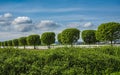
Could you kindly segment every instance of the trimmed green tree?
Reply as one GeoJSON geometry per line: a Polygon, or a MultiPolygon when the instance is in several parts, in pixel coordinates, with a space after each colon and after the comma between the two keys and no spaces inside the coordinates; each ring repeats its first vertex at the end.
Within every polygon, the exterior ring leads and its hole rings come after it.
{"type": "Polygon", "coordinates": [[[12,41],[12,45],[17,47],[18,49],[19,44],[18,39],[13,39],[12,41]]]}
{"type": "Polygon", "coordinates": [[[2,46],[2,42],[0,42],[0,49],[2,46]]]}
{"type": "Polygon", "coordinates": [[[60,32],[57,36],[58,41],[61,45],[62,43],[61,38],[61,34],[60,32]]]}
{"type": "Polygon", "coordinates": [[[75,28],[70,28],[63,30],[61,36],[61,40],[62,44],[68,44],[72,46],[73,46],[73,44],[77,42],[80,37],[80,30],[79,30],[75,28]]]}
{"type": "Polygon", "coordinates": [[[24,46],[24,50],[25,48],[25,47],[27,44],[27,37],[22,37],[18,39],[20,45],[24,46]]]}
{"type": "Polygon", "coordinates": [[[8,45],[7,41],[4,41],[4,46],[7,47],[8,45]]]}
{"type": "Polygon", "coordinates": [[[4,48],[4,42],[1,42],[2,47],[4,48]]]}
{"type": "Polygon", "coordinates": [[[36,49],[36,45],[40,45],[41,44],[40,37],[39,35],[35,34],[34,35],[30,35],[27,37],[27,41],[28,45],[33,45],[34,47],[34,49],[36,49]]]}
{"type": "Polygon", "coordinates": [[[10,41],[7,41],[8,46],[12,46],[12,40],[8,40],[10,41]]]}
{"type": "Polygon", "coordinates": [[[99,26],[96,33],[96,38],[101,41],[110,41],[112,46],[113,43],[111,43],[115,40],[120,39],[120,23],[112,22],[108,22],[110,23],[104,23],[99,26]]]}
{"type": "Polygon", "coordinates": [[[95,37],[96,31],[97,30],[86,30],[82,31],[82,40],[87,44],[92,44],[97,42],[96,35],[95,37]]]}
{"type": "Polygon", "coordinates": [[[50,45],[54,43],[55,43],[55,33],[53,32],[46,32],[42,34],[41,38],[41,42],[44,44],[48,46],[49,49],[50,47],[50,45]]]}

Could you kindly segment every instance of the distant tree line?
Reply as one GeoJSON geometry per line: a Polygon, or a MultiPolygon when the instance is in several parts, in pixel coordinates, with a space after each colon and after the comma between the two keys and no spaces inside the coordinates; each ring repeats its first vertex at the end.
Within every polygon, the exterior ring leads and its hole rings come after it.
{"type": "MultiPolygon", "coordinates": [[[[111,46],[113,43],[113,41],[118,40],[120,40],[120,23],[112,22],[108,22],[110,23],[104,23],[100,25],[99,25],[97,30],[86,30],[82,31],[81,37],[82,35],[82,40],[83,40],[85,44],[95,44],[97,42],[107,42],[105,41],[111,42],[111,46]]],[[[10,40],[2,42],[0,42],[0,46],[5,47],[10,47],[14,46],[16,47],[20,46],[24,46],[24,50],[26,45],[33,46],[34,46],[34,49],[36,49],[36,46],[43,44],[48,46],[49,49],[50,47],[50,45],[54,43],[55,43],[55,33],[53,32],[44,32],[41,36],[37,34],[31,35],[30,35],[27,37],[21,37],[17,39],[10,40]]],[[[75,28],[67,28],[57,35],[57,39],[59,43],[65,45],[69,45],[73,46],[79,39],[80,37],[80,33],[81,31],[79,29],[75,28]]]]}

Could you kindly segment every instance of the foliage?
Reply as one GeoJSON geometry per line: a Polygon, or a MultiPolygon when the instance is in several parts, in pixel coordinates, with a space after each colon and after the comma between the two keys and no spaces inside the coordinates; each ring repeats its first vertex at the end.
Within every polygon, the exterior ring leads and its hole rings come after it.
{"type": "Polygon", "coordinates": [[[2,42],[0,42],[0,48],[2,46],[2,42]]]}
{"type": "Polygon", "coordinates": [[[60,32],[57,36],[58,41],[61,45],[62,43],[61,38],[61,34],[60,32]]]}
{"type": "Polygon", "coordinates": [[[8,46],[12,46],[12,40],[8,40],[10,41],[7,41],[8,46]]]}
{"type": "Polygon", "coordinates": [[[4,46],[8,46],[8,45],[7,41],[4,41],[4,46]]]}
{"type": "Polygon", "coordinates": [[[28,45],[34,45],[34,50],[35,49],[37,48],[35,47],[36,45],[40,45],[41,44],[40,37],[39,35],[35,34],[34,35],[30,35],[27,37],[27,41],[28,45]]]}
{"type": "Polygon", "coordinates": [[[55,42],[55,33],[53,32],[46,32],[42,34],[41,38],[41,42],[44,44],[48,45],[48,48],[50,48],[50,44],[56,43],[55,42]]]}
{"type": "Polygon", "coordinates": [[[96,32],[96,30],[86,30],[82,31],[82,40],[86,43],[88,44],[95,43],[97,42],[95,34],[96,32]]]}
{"type": "Polygon", "coordinates": [[[106,75],[106,74],[110,75],[110,73],[117,72],[119,72],[120,70],[120,56],[117,55],[120,55],[120,47],[110,47],[92,48],[75,48],[73,47],[69,48],[65,47],[67,48],[59,48],[55,49],[38,51],[39,50],[23,50],[7,48],[3,49],[0,49],[0,75],[106,75]],[[114,52],[111,54],[112,50],[114,52]]]}
{"type": "Polygon", "coordinates": [[[4,46],[4,42],[1,42],[1,45],[4,46]]]}
{"type": "Polygon", "coordinates": [[[99,26],[97,31],[96,34],[97,39],[101,41],[111,41],[111,43],[112,45],[112,41],[117,40],[115,39],[120,39],[120,23],[110,22],[108,23],[104,23],[99,26]]]}
{"type": "Polygon", "coordinates": [[[25,45],[27,45],[27,37],[20,37],[22,38],[18,38],[20,39],[18,40],[20,45],[24,46],[24,50],[25,49],[25,45]]]}
{"type": "Polygon", "coordinates": [[[74,28],[69,28],[64,30],[63,29],[61,36],[61,40],[63,44],[68,44],[72,45],[72,44],[76,43],[80,36],[80,31],[78,29],[74,28]]]}
{"type": "Polygon", "coordinates": [[[18,39],[13,39],[12,41],[12,45],[15,46],[17,46],[18,48],[19,44],[18,39]]]}
{"type": "Polygon", "coordinates": [[[0,42],[0,49],[3,45],[3,42],[0,42]]]}

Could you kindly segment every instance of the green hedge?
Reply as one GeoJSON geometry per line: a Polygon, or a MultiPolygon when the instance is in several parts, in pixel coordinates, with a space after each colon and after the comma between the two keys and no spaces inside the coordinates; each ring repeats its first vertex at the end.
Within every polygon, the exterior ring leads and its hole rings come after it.
{"type": "Polygon", "coordinates": [[[103,47],[99,48],[61,48],[46,50],[28,50],[10,49],[0,49],[0,75],[102,75],[109,74],[111,73],[120,71],[120,47],[103,47]]]}

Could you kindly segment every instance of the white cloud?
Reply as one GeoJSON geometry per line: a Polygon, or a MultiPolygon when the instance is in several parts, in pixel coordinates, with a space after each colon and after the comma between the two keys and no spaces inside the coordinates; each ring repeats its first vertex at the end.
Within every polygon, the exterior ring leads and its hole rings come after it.
{"type": "Polygon", "coordinates": [[[91,23],[93,22],[89,22],[85,23],[83,27],[87,28],[90,27],[95,26],[91,23]]]}
{"type": "Polygon", "coordinates": [[[67,24],[67,28],[72,27],[73,28],[77,28],[81,30],[96,29],[96,25],[95,25],[91,22],[71,22],[67,24]]]}
{"type": "Polygon", "coordinates": [[[32,21],[29,17],[21,16],[23,17],[18,17],[13,20],[12,25],[15,31],[24,32],[32,31],[34,27],[32,23],[32,21]]]}
{"type": "MultiPolygon", "coordinates": [[[[13,19],[15,20],[9,21],[5,19],[0,19],[0,31],[1,31],[5,32],[3,31],[8,32],[8,31],[15,32],[33,32],[33,31],[37,32],[40,31],[38,32],[47,31],[52,31],[56,30],[61,26],[59,24],[49,20],[43,20],[38,23],[33,24],[31,19],[29,17],[25,16],[22,16],[18,17],[13,19]]],[[[3,18],[3,15],[2,16],[3,18]]],[[[6,17],[7,19],[7,16],[6,17]]]]}
{"type": "Polygon", "coordinates": [[[41,22],[36,25],[36,29],[39,29],[45,31],[55,30],[61,26],[59,24],[49,20],[42,20],[41,22]]]}
{"type": "Polygon", "coordinates": [[[25,25],[14,25],[14,29],[15,31],[24,32],[32,31],[33,29],[33,28],[32,24],[28,25],[24,24],[25,25]]]}
{"type": "Polygon", "coordinates": [[[23,16],[21,17],[19,17],[15,18],[13,22],[11,23],[15,25],[18,24],[23,24],[27,23],[25,24],[32,23],[32,21],[29,17],[23,16]]]}
{"type": "Polygon", "coordinates": [[[9,18],[13,16],[12,15],[11,13],[5,13],[4,16],[5,18],[9,18]]]}
{"type": "Polygon", "coordinates": [[[8,13],[4,13],[6,14],[0,15],[0,26],[5,25],[3,26],[7,25],[10,25],[12,14],[8,13]]]}
{"type": "Polygon", "coordinates": [[[1,15],[0,14],[0,19],[3,18],[1,19],[10,18],[12,17],[12,14],[10,13],[5,13],[1,15]]]}
{"type": "Polygon", "coordinates": [[[10,13],[7,13],[0,15],[0,31],[10,31],[10,27],[12,20],[12,14],[10,13]]]}

